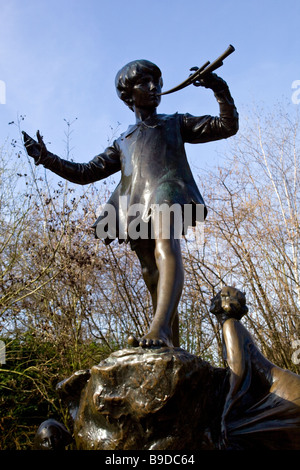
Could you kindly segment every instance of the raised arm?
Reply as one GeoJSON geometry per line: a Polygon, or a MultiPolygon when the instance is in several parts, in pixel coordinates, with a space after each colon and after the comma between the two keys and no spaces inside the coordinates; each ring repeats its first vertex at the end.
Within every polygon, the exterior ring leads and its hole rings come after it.
{"type": "Polygon", "coordinates": [[[42,164],[46,168],[63,178],[71,182],[79,184],[88,184],[105,178],[121,170],[119,152],[116,143],[109,147],[102,153],[98,155],[90,161],[86,163],[76,163],[61,158],[48,151],[38,130],[37,135],[38,141],[36,141],[23,131],[25,149],[29,156],[33,157],[36,165],[42,164]]]}
{"type": "Polygon", "coordinates": [[[197,84],[212,89],[219,105],[219,116],[214,117],[209,115],[198,117],[187,114],[183,115],[182,122],[182,132],[183,140],[188,143],[202,143],[227,138],[236,134],[239,126],[238,121],[238,113],[236,108],[228,86],[226,82],[215,74],[211,73],[206,76],[197,84]]]}
{"type": "Polygon", "coordinates": [[[223,324],[223,336],[226,349],[226,360],[230,370],[229,381],[229,389],[224,404],[221,423],[221,429],[223,438],[225,442],[227,438],[226,425],[226,420],[229,412],[238,401],[247,391],[249,387],[251,379],[251,368],[246,346],[247,332],[237,319],[230,318],[223,324]]]}
{"type": "Polygon", "coordinates": [[[245,356],[245,348],[244,344],[245,340],[243,332],[238,321],[231,318],[224,323],[223,328],[223,335],[226,348],[226,360],[230,369],[230,387],[227,398],[229,402],[233,401],[240,393],[243,389],[243,383],[247,370],[246,364],[247,360],[245,356]]]}

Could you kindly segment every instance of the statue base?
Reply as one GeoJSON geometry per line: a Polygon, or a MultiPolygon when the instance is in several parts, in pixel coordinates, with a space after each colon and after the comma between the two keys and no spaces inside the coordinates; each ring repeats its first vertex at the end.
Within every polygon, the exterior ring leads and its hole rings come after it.
{"type": "Polygon", "coordinates": [[[155,349],[134,348],[116,351],[98,365],[93,366],[90,371],[79,371],[58,385],[61,397],[67,400],[71,414],[74,420],[74,435],[77,450],[212,450],[217,448],[223,402],[219,398],[224,395],[222,388],[225,382],[226,370],[212,367],[210,364],[180,348],[159,348],[155,349]]]}
{"type": "Polygon", "coordinates": [[[227,437],[225,442],[221,430],[222,416],[229,385],[230,369],[217,368],[180,348],[157,348],[149,349],[139,348],[118,350],[90,370],[78,371],[58,385],[58,391],[61,397],[68,405],[70,413],[74,421],[74,437],[77,450],[155,450],[194,451],[227,449],[232,450],[300,450],[300,409],[299,405],[300,377],[295,374],[272,366],[274,381],[270,384],[261,370],[253,372],[251,382],[242,397],[236,404],[226,422],[227,437]]]}

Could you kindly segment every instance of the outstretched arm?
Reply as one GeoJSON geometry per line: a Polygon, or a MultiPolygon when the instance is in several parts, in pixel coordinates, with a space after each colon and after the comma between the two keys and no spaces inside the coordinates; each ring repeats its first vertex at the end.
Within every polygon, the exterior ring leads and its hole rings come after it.
{"type": "Polygon", "coordinates": [[[183,115],[182,134],[184,141],[188,143],[202,143],[227,138],[236,134],[238,130],[238,113],[236,108],[228,86],[226,82],[215,74],[211,73],[206,76],[194,85],[212,89],[218,102],[220,111],[219,116],[214,117],[209,115],[198,117],[187,114],[183,115]]]}
{"type": "Polygon", "coordinates": [[[116,143],[109,147],[102,153],[98,155],[88,163],[75,163],[61,158],[48,151],[38,130],[37,135],[37,142],[24,132],[23,131],[24,143],[28,155],[34,158],[36,165],[42,164],[46,168],[63,178],[78,184],[88,184],[103,179],[120,170],[120,161],[119,152],[116,143]]]}

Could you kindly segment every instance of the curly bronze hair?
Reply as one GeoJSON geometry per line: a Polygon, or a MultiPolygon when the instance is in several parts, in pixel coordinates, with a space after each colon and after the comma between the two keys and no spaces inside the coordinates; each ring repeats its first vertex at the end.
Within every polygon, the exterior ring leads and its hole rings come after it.
{"type": "Polygon", "coordinates": [[[234,318],[239,320],[248,312],[248,308],[246,304],[246,297],[245,293],[235,288],[236,287],[225,286],[219,292],[216,296],[212,298],[211,303],[210,312],[216,315],[224,315],[228,318],[234,318]]]}

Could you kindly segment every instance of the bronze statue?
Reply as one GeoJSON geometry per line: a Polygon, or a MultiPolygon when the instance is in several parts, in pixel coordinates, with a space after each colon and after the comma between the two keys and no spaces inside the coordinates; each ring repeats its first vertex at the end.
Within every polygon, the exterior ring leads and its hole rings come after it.
{"type": "Polygon", "coordinates": [[[131,345],[146,347],[179,346],[177,308],[183,288],[184,276],[179,238],[175,232],[176,216],[171,213],[169,218],[161,218],[160,206],[180,207],[180,218],[184,218],[183,232],[206,217],[207,210],[188,163],[184,147],[185,143],[202,143],[230,137],[238,131],[238,114],[226,82],[213,73],[196,76],[195,85],[212,89],[219,104],[220,114],[217,118],[207,115],[196,117],[189,114],[157,114],[157,108],[161,100],[161,92],[163,83],[160,69],[148,60],[136,60],[124,66],[116,75],[116,87],[118,95],[135,114],[136,122],[103,152],[87,163],[76,163],[62,159],[47,150],[39,131],[37,133],[37,142],[24,132],[24,140],[27,153],[39,164],[73,183],[86,184],[101,180],[121,170],[121,180],[108,202],[107,209],[114,208],[116,216],[116,224],[112,227],[109,221],[108,210],[104,211],[93,226],[98,238],[104,238],[107,244],[117,237],[120,243],[128,242],[139,258],[145,283],[151,295],[154,313],[153,320],[148,333],[140,339],[130,338],[131,345]],[[130,209],[139,206],[139,236],[131,236],[130,228],[135,224],[137,216],[130,214],[130,209]],[[189,217],[184,217],[184,210],[190,208],[189,217]]]}
{"type": "Polygon", "coordinates": [[[210,311],[215,315],[222,326],[224,345],[224,356],[229,367],[229,389],[227,393],[223,410],[221,429],[223,439],[222,444],[225,448],[240,449],[300,450],[300,376],[288,370],[284,370],[267,360],[259,350],[250,334],[240,321],[248,311],[245,294],[233,287],[225,286],[212,300],[210,311]]]}
{"type": "Polygon", "coordinates": [[[72,436],[71,435],[64,425],[53,419],[49,419],[40,424],[35,436],[33,446],[33,450],[65,450],[66,447],[73,442],[72,436]]]}

